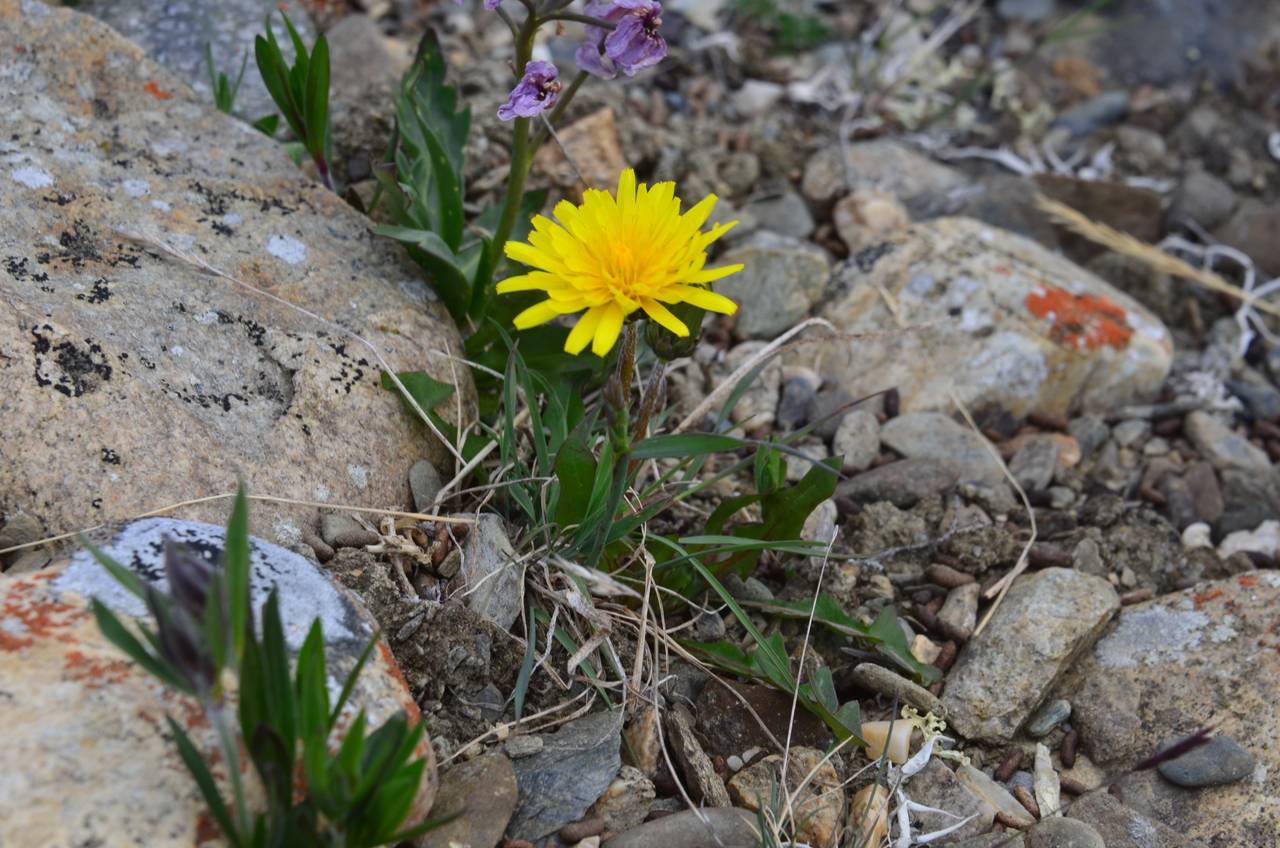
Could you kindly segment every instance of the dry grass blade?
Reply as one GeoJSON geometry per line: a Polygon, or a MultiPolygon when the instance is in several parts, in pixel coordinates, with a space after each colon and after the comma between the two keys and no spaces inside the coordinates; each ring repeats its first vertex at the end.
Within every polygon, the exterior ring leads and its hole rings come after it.
{"type": "Polygon", "coordinates": [[[1055,221],[1078,235],[1121,254],[1140,260],[1156,270],[1191,281],[1213,291],[1230,296],[1274,317],[1280,317],[1280,307],[1263,300],[1256,295],[1228,282],[1213,272],[1195,267],[1139,239],[1091,219],[1069,206],[1040,195],[1036,197],[1038,206],[1055,221]]]}

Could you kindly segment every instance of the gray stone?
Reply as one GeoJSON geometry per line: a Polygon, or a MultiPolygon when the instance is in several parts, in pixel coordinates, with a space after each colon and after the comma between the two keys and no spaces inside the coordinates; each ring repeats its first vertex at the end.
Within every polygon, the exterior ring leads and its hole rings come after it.
{"type": "Polygon", "coordinates": [[[1117,423],[1112,429],[1111,436],[1120,447],[1139,447],[1151,434],[1151,423],[1142,419],[1131,419],[1117,423]]]}
{"type": "Polygon", "coordinates": [[[776,195],[751,202],[744,209],[757,220],[761,228],[790,238],[805,239],[814,231],[814,220],[803,197],[794,191],[788,189],[776,195]]]}
{"type": "Polygon", "coordinates": [[[1091,645],[1120,605],[1117,594],[1105,580],[1068,569],[1050,568],[1017,579],[983,632],[967,643],[949,674],[943,696],[952,727],[968,738],[994,743],[1007,743],[1077,656],[1091,645]]]}
{"type": "Polygon", "coordinates": [[[0,530],[0,549],[29,544],[39,540],[46,535],[43,529],[35,519],[23,512],[9,517],[0,530]]]}
{"type": "Polygon", "coordinates": [[[524,565],[518,562],[501,517],[493,514],[483,514],[470,529],[463,546],[462,573],[467,585],[466,602],[468,607],[504,629],[509,628],[523,609],[524,565]]]}
{"type": "MultiPolygon", "coordinates": [[[[442,305],[425,300],[421,273],[396,243],[374,236],[370,221],[294,166],[284,147],[214,108],[100,20],[63,8],[4,0],[0,4],[0,51],[21,83],[0,85],[0,112],[5,118],[0,195],[0,254],[12,272],[0,274],[0,301],[24,304],[0,320],[0,420],[40,422],[40,427],[9,428],[0,444],[0,486],[7,510],[25,512],[53,532],[116,521],[172,503],[234,490],[240,475],[250,493],[379,508],[408,501],[405,471],[420,458],[444,461],[447,451],[381,382],[375,353],[324,321],[336,322],[369,341],[394,371],[425,369],[435,380],[463,383],[436,411],[451,423],[471,405],[468,373],[425,351],[461,350],[461,339],[442,305]],[[122,235],[123,230],[159,238],[176,249],[325,319],[310,317],[122,235]]],[[[315,519],[314,507],[254,502],[253,524],[263,536],[292,545],[315,519]]],[[[228,512],[227,500],[213,500],[180,509],[178,516],[221,523],[228,512]]],[[[189,14],[219,18],[220,3],[185,4],[189,14]]]]}
{"type": "Polygon", "coordinates": [[[1069,818],[1086,822],[1094,828],[1103,839],[1107,848],[1201,848],[1201,843],[1194,842],[1160,822],[1151,820],[1132,809],[1103,789],[1091,792],[1075,800],[1065,811],[1069,818]]]}
{"type": "Polygon", "coordinates": [[[1219,470],[1233,469],[1251,471],[1269,468],[1271,464],[1266,452],[1250,443],[1245,437],[1238,434],[1220,419],[1206,412],[1197,410],[1189,414],[1184,421],[1184,431],[1201,455],[1219,470]]]}
{"type": "MultiPolygon", "coordinates": [[[[838,386],[823,386],[814,397],[808,419],[814,426],[813,433],[826,440],[832,440],[845,414],[853,409],[866,408],[867,403],[851,408],[850,404],[856,399],[838,386]]],[[[874,413],[874,407],[866,410],[874,413]]]]}
{"type": "Polygon", "coordinates": [[[843,458],[842,468],[846,472],[861,471],[869,467],[879,455],[880,439],[880,425],[876,416],[867,410],[856,408],[846,413],[835,432],[832,442],[832,453],[843,458]]]}
{"type": "Polygon", "coordinates": [[[1036,743],[1035,750],[1033,772],[1033,785],[1035,801],[1042,817],[1061,816],[1061,787],[1060,778],[1053,765],[1052,756],[1047,746],[1042,743],[1036,743]]]}
{"type": "Polygon", "coordinates": [[[735,574],[730,574],[725,581],[725,587],[735,599],[742,601],[750,601],[760,603],[768,602],[774,599],[773,593],[765,584],[755,577],[749,577],[744,581],[735,574]]]}
{"type": "Polygon", "coordinates": [[[1280,472],[1273,468],[1229,469],[1221,473],[1221,488],[1222,510],[1214,527],[1220,535],[1243,530],[1253,530],[1265,521],[1280,515],[1280,472]]]}
{"type": "Polygon", "coordinates": [[[775,418],[777,425],[785,432],[792,432],[807,423],[817,388],[817,380],[810,379],[808,375],[786,377],[781,389],[781,396],[778,402],[775,418]]]}
{"type": "Polygon", "coordinates": [[[1127,116],[1129,108],[1129,92],[1118,89],[1098,95],[1060,114],[1053,122],[1052,127],[1065,129],[1075,138],[1083,138],[1097,129],[1117,123],[1127,116]]]}
{"type": "Polygon", "coordinates": [[[1044,490],[1048,488],[1058,468],[1058,460],[1061,449],[1060,443],[1054,438],[1030,438],[1015,453],[1009,463],[1009,471],[1023,488],[1031,490],[1044,490]]]}
{"type": "Polygon", "coordinates": [[[758,829],[758,817],[749,811],[733,808],[707,808],[695,810],[685,810],[647,822],[637,827],[611,837],[602,844],[602,848],[702,848],[722,848],[735,845],[756,845],[761,838],[758,829]]]}
{"type": "Polygon", "coordinates": [[[1071,420],[1068,427],[1069,434],[1075,438],[1081,449],[1082,458],[1088,458],[1110,437],[1110,429],[1102,418],[1094,415],[1085,415],[1071,420]]]}
{"type": "Polygon", "coordinates": [[[1000,0],[996,7],[997,12],[1003,19],[1031,23],[1036,23],[1044,20],[1054,13],[1055,5],[1054,0],[1000,0]]]}
{"type": "Polygon", "coordinates": [[[1168,213],[1168,220],[1173,224],[1192,221],[1211,231],[1227,220],[1238,204],[1238,200],[1233,190],[1224,182],[1206,171],[1198,168],[1187,174],[1174,193],[1168,213]]]}
{"type": "MultiPolygon", "coordinates": [[[[1159,773],[1168,780],[1180,786],[1191,788],[1220,785],[1243,780],[1252,774],[1257,764],[1256,758],[1228,736],[1216,735],[1206,743],[1158,766],[1159,773]]],[[[1161,748],[1174,744],[1176,739],[1161,748]]]]}
{"type": "Polygon", "coordinates": [[[975,582],[959,586],[950,590],[942,607],[938,612],[938,618],[948,623],[967,636],[972,633],[977,624],[977,620],[980,586],[975,582]]]}
{"type": "Polygon", "coordinates": [[[360,547],[377,544],[380,540],[379,534],[364,528],[357,520],[343,512],[323,513],[320,518],[320,535],[323,542],[334,548],[345,547],[360,547]]]}
{"type": "Polygon", "coordinates": [[[1027,734],[1034,738],[1041,738],[1047,735],[1055,728],[1064,722],[1071,716],[1072,706],[1069,701],[1059,698],[1045,703],[1029,720],[1026,727],[1027,734]]]}
{"type": "Polygon", "coordinates": [[[1027,837],[1026,848],[1106,848],[1106,844],[1097,831],[1082,821],[1057,816],[1043,820],[1030,829],[1027,837]]]}
{"type": "Polygon", "coordinates": [[[891,234],[910,226],[911,220],[906,208],[893,195],[873,189],[862,189],[840,199],[835,205],[832,217],[838,236],[852,254],[856,255],[881,243],[891,234]]]}
{"type": "Polygon", "coordinates": [[[534,755],[541,752],[545,746],[545,740],[543,736],[537,735],[519,735],[508,738],[502,747],[508,756],[513,760],[534,755]]]}
{"type": "Polygon", "coordinates": [[[642,770],[630,765],[624,765],[605,793],[589,810],[589,815],[603,820],[606,831],[618,832],[639,826],[645,819],[656,796],[655,784],[642,770]]]}
{"type": "Polygon", "coordinates": [[[581,819],[592,804],[606,791],[621,767],[620,749],[622,722],[621,710],[588,714],[565,724],[556,733],[544,736],[545,746],[542,752],[513,762],[519,789],[519,804],[506,830],[507,837],[539,843],[567,823],[581,819]]]}
{"type": "Polygon", "coordinates": [[[845,145],[834,145],[816,152],[805,165],[801,189],[810,200],[820,203],[832,202],[841,194],[863,188],[877,189],[897,197],[914,214],[963,187],[968,181],[961,172],[941,164],[898,141],[882,139],[845,145]]]}
{"type": "Polygon", "coordinates": [[[881,429],[881,443],[910,459],[927,459],[953,466],[962,482],[975,481],[994,486],[1004,483],[1003,472],[983,436],[945,414],[934,412],[917,412],[900,416],[885,423],[881,429]]]}
{"type": "Polygon", "coordinates": [[[1226,388],[1236,397],[1243,402],[1250,415],[1257,419],[1270,419],[1280,416],[1280,391],[1255,372],[1246,371],[1243,379],[1225,381],[1226,388]]]}
{"type": "Polygon", "coordinates": [[[814,333],[783,355],[788,363],[814,366],[854,396],[870,395],[892,385],[899,390],[902,412],[954,411],[953,394],[972,409],[998,407],[1020,417],[1034,411],[1062,416],[1073,410],[1105,411],[1155,395],[1172,364],[1172,338],[1154,314],[1106,282],[1028,240],[966,218],[943,218],[912,226],[837,266],[830,290],[816,314],[840,328],[840,335],[814,333]],[[883,292],[893,300],[898,317],[891,313],[883,292]],[[899,320],[911,329],[897,330],[899,320]]]}
{"type": "Polygon", "coordinates": [[[748,79],[743,84],[741,88],[733,94],[732,101],[734,107],[741,116],[749,118],[758,116],[767,112],[780,100],[785,93],[785,88],[780,84],[763,80],[748,79]]]}
{"type": "Polygon", "coordinates": [[[954,816],[974,818],[953,833],[950,839],[956,840],[982,834],[990,828],[995,816],[996,810],[991,804],[974,794],[959,780],[954,772],[939,759],[933,757],[921,771],[911,778],[907,786],[907,791],[912,801],[946,811],[950,816],[937,813],[918,813],[918,819],[921,832],[929,832],[951,827],[959,821],[954,816]]]}
{"type": "Polygon", "coordinates": [[[713,611],[708,610],[698,614],[694,621],[694,634],[699,641],[708,642],[714,642],[724,638],[726,631],[725,623],[722,617],[713,611]]]}
{"type": "Polygon", "coordinates": [[[744,263],[745,268],[733,277],[732,285],[726,285],[722,291],[741,306],[733,332],[740,339],[771,339],[800,321],[823,294],[830,278],[830,263],[824,251],[816,245],[769,232],[761,232],[723,256],[722,264],[744,263]]]}
{"type": "MultiPolygon", "coordinates": [[[[152,58],[202,95],[202,101],[212,104],[211,82],[206,62],[206,44],[211,48],[215,67],[234,81],[244,60],[247,64],[235,104],[235,111],[251,121],[278,111],[261,80],[254,58],[254,39],[264,32],[264,19],[271,15],[273,30],[287,60],[292,61],[294,51],[276,3],[265,0],[85,0],[77,8],[104,21],[122,35],[141,46],[152,58]]],[[[290,10],[290,19],[308,47],[312,46],[315,36],[309,17],[302,7],[290,10]]]]}
{"type": "MultiPolygon", "coordinates": [[[[768,362],[760,371],[731,411],[732,422],[751,428],[767,428],[775,422],[783,371],[780,363],[775,359],[768,362]]],[[[727,379],[728,375],[760,352],[768,343],[761,341],[748,341],[739,344],[728,351],[719,370],[718,379],[727,379]]]]}
{"type": "Polygon", "coordinates": [[[945,709],[937,697],[922,687],[882,666],[872,663],[859,663],[852,671],[852,680],[867,689],[888,698],[912,705],[923,712],[931,712],[945,719],[945,709]]]}
{"type": "Polygon", "coordinates": [[[411,467],[409,474],[409,485],[415,509],[421,513],[429,513],[436,507],[436,499],[443,486],[443,481],[434,464],[426,460],[420,460],[411,467]]]}
{"type": "Polygon", "coordinates": [[[434,817],[441,818],[456,813],[458,817],[427,833],[421,840],[423,848],[451,848],[458,845],[473,846],[494,846],[500,842],[517,805],[519,792],[514,769],[510,760],[501,753],[492,752],[459,764],[444,772],[433,812],[434,817]]]}
{"type": "Polygon", "coordinates": [[[865,503],[886,500],[899,507],[909,508],[922,499],[954,488],[958,480],[958,473],[955,468],[943,462],[930,459],[904,459],[871,469],[840,483],[837,488],[837,495],[865,503]]]}
{"type": "Polygon", "coordinates": [[[1280,275],[1280,242],[1273,237],[1280,228],[1280,213],[1274,205],[1251,197],[1242,202],[1228,221],[1214,231],[1214,236],[1226,244],[1238,248],[1252,259],[1264,274],[1272,276],[1280,275]]]}

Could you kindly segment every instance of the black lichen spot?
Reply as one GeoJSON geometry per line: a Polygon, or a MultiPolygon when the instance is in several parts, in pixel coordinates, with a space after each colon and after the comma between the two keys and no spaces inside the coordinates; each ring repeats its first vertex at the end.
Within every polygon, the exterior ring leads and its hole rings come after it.
{"type": "Polygon", "coordinates": [[[75,296],[77,300],[81,300],[91,304],[98,304],[103,303],[110,299],[112,295],[105,278],[99,278],[93,281],[91,290],[87,293],[80,293],[75,296]]]}
{"type": "Polygon", "coordinates": [[[895,250],[893,243],[889,242],[884,242],[879,244],[870,246],[859,251],[852,257],[858,269],[864,273],[870,272],[879,259],[895,250]]]}
{"type": "Polygon", "coordinates": [[[121,460],[119,454],[111,448],[104,447],[101,449],[102,457],[102,461],[107,464],[120,466],[121,460]]]}
{"type": "Polygon", "coordinates": [[[113,371],[102,348],[91,339],[86,339],[82,348],[66,340],[54,345],[45,334],[54,331],[50,325],[46,324],[32,329],[35,364],[33,372],[38,386],[46,386],[68,397],[80,397],[97,389],[102,383],[111,379],[113,371]]]}
{"type": "Polygon", "coordinates": [[[100,496],[91,500],[91,506],[96,509],[101,509],[102,507],[103,500],[100,496]]]}
{"type": "Polygon", "coordinates": [[[53,203],[59,206],[65,206],[74,201],[78,197],[74,194],[59,192],[56,192],[42,197],[45,202],[53,203]]]}
{"type": "MultiPolygon", "coordinates": [[[[8,274],[16,281],[21,282],[29,279],[38,283],[43,283],[49,281],[49,274],[45,272],[33,272],[27,268],[27,257],[7,256],[4,262],[4,266],[8,274]]],[[[41,286],[42,290],[53,291],[49,287],[41,286]]]]}
{"type": "Polygon", "coordinates": [[[99,251],[91,229],[81,219],[74,222],[71,230],[64,230],[59,237],[59,243],[62,249],[59,254],[59,258],[69,261],[74,268],[82,268],[87,261],[101,261],[102,257],[99,251]]]}

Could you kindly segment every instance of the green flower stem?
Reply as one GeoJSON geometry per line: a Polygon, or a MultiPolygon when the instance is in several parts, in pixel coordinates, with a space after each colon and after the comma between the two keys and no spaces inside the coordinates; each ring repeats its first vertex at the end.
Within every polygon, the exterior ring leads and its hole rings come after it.
{"type": "Polygon", "coordinates": [[[569,12],[557,12],[547,15],[541,19],[544,21],[568,21],[577,22],[607,30],[612,30],[616,27],[615,23],[588,15],[569,12]]]}
{"type": "Polygon", "coordinates": [[[225,707],[206,702],[204,706],[206,715],[211,719],[217,731],[228,776],[232,786],[236,819],[242,835],[253,833],[253,828],[250,812],[248,808],[240,770],[240,753],[233,730],[229,724],[229,715],[225,707]]]}

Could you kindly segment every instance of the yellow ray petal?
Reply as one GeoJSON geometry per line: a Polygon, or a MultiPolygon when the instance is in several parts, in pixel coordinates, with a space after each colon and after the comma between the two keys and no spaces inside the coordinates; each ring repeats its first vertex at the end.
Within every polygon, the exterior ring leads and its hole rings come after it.
{"type": "Polygon", "coordinates": [[[735,302],[720,294],[693,286],[673,286],[668,291],[680,300],[711,311],[726,314],[734,314],[738,307],[735,302]]]}
{"type": "Polygon", "coordinates": [[[513,324],[516,328],[521,330],[546,323],[562,314],[551,301],[544,301],[521,311],[513,320],[513,324]]]}
{"type": "Polygon", "coordinates": [[[625,317],[621,308],[614,304],[608,304],[600,308],[602,312],[599,324],[596,328],[592,345],[593,353],[602,357],[608,353],[612,348],[618,339],[625,317]]]}
{"type": "Polygon", "coordinates": [[[581,353],[594,336],[601,317],[604,311],[604,307],[597,307],[588,310],[581,315],[568,335],[564,347],[565,351],[573,355],[577,355],[581,353]]]}
{"type": "Polygon", "coordinates": [[[689,335],[689,327],[658,301],[651,299],[646,299],[642,304],[642,308],[649,317],[660,325],[678,336],[685,337],[689,335]]]}

